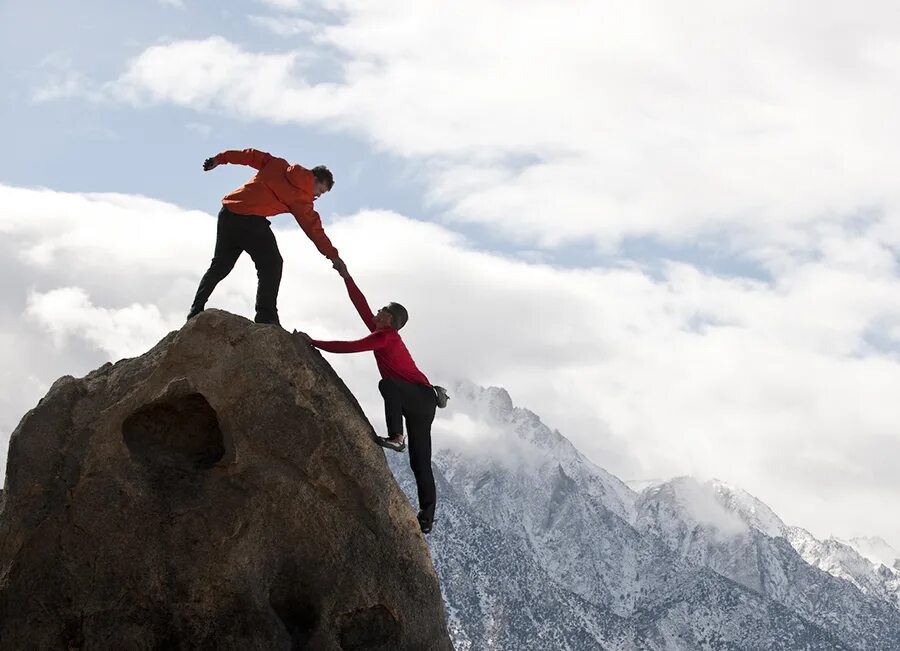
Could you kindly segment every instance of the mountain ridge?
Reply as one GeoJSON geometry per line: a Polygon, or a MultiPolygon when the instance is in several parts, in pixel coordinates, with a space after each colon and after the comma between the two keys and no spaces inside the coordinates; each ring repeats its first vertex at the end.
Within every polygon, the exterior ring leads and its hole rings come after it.
{"type": "MultiPolygon", "coordinates": [[[[519,541],[550,581],[604,612],[614,615],[621,629],[615,636],[596,639],[605,648],[632,648],[629,643],[655,649],[717,648],[716,643],[741,648],[821,648],[896,649],[900,643],[900,614],[875,580],[867,593],[848,577],[835,576],[824,570],[828,563],[810,564],[789,541],[790,528],[769,507],[749,493],[719,480],[702,482],[687,477],[653,483],[639,492],[585,457],[561,433],[546,426],[534,412],[515,406],[508,392],[496,387],[485,389],[464,381],[451,387],[455,399],[436,435],[434,465],[452,491],[453,508],[499,535],[519,541]],[[764,571],[750,571],[759,553],[765,560],[764,571]],[[805,600],[801,590],[789,589],[795,581],[814,596],[805,600]],[[680,509],[669,513],[679,502],[666,501],[665,496],[684,497],[680,509]]],[[[440,521],[430,541],[438,569],[449,538],[466,535],[451,524],[442,532],[440,521]]],[[[490,565],[491,553],[483,550],[464,561],[476,572],[490,565]]],[[[403,461],[391,458],[391,466],[405,490],[403,461]]]]}

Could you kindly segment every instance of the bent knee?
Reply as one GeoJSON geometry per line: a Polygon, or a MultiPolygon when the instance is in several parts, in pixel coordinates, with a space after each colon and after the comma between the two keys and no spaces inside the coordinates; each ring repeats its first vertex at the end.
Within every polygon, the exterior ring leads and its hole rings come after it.
{"type": "Polygon", "coordinates": [[[213,273],[217,273],[221,275],[227,275],[232,270],[235,265],[236,261],[229,258],[214,257],[211,262],[210,269],[213,273]]]}
{"type": "Polygon", "coordinates": [[[271,269],[280,271],[283,267],[283,257],[279,254],[281,253],[277,253],[265,262],[265,266],[271,269]]]}

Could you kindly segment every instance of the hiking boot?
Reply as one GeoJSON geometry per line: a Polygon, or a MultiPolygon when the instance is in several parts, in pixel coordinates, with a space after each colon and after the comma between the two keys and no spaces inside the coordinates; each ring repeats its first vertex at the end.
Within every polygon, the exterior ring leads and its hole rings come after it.
{"type": "Polygon", "coordinates": [[[399,452],[403,452],[405,449],[405,435],[399,435],[388,438],[384,437],[376,437],[376,441],[380,446],[399,452]]]}
{"type": "Polygon", "coordinates": [[[427,534],[431,533],[433,525],[433,520],[426,517],[420,512],[417,517],[421,530],[423,534],[427,534]]]}
{"type": "Polygon", "coordinates": [[[186,321],[190,321],[193,318],[205,310],[203,308],[197,309],[192,308],[187,316],[186,321]]]}

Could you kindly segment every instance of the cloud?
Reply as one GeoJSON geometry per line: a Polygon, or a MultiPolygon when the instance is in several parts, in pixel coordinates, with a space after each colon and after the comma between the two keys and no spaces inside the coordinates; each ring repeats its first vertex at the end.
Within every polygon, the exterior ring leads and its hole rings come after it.
{"type": "MultiPolygon", "coordinates": [[[[282,14],[251,19],[268,30],[294,37],[276,51],[254,50],[221,37],[160,43],[139,53],[106,85],[88,79],[58,55],[47,58],[34,100],[110,99],[142,109],[161,103],[243,119],[339,129],[413,163],[442,227],[383,210],[331,218],[326,227],[374,304],[399,299],[413,314],[404,336],[432,379],[459,377],[504,387],[594,459],[625,478],[717,475],[758,495],[793,524],[846,536],[882,532],[898,544],[900,528],[882,514],[893,512],[900,486],[890,463],[900,452],[893,399],[900,379],[900,215],[896,180],[900,94],[895,67],[900,40],[892,3],[872,2],[865,10],[818,3],[694,2],[676,8],[661,0],[618,6],[581,2],[427,3],[273,0],[261,3],[282,14]],[[531,248],[526,260],[485,253],[446,226],[484,225],[505,245],[531,248]],[[569,245],[603,251],[603,262],[572,270],[546,263],[566,259],[569,245]],[[646,264],[627,257],[634,238],[645,238],[683,262],[658,257],[646,264]],[[737,275],[746,260],[753,264],[754,279],[737,275]]],[[[7,431],[58,374],[85,372],[107,358],[134,353],[181,322],[213,249],[214,217],[146,197],[58,192],[0,185],[0,265],[7,281],[0,314],[3,330],[0,430],[7,431]]],[[[287,262],[281,305],[284,324],[334,338],[361,335],[335,275],[287,217],[276,231],[287,262]]],[[[255,273],[246,256],[213,296],[212,305],[249,315],[255,291],[255,273]]],[[[371,358],[328,356],[377,422],[379,409],[371,358]]]]}
{"type": "MultiPolygon", "coordinates": [[[[894,396],[900,383],[900,347],[894,337],[900,322],[900,284],[892,257],[878,239],[878,225],[822,231],[816,257],[791,259],[770,282],[720,277],[688,264],[668,263],[649,272],[621,259],[615,266],[573,270],[481,252],[452,230],[384,210],[326,218],[326,228],[373,306],[397,299],[412,315],[403,335],[420,366],[435,383],[460,378],[508,388],[517,404],[527,406],[568,437],[595,462],[622,477],[717,476],[758,496],[792,524],[845,537],[877,533],[893,541],[900,539],[900,528],[884,518],[900,489],[891,461],[900,452],[894,396]],[[870,345],[875,332],[883,345],[870,345]]],[[[17,372],[3,377],[0,393],[18,391],[22,375],[34,377],[35,387],[47,386],[62,373],[82,374],[107,359],[139,353],[182,321],[213,249],[214,217],[144,197],[110,194],[83,194],[0,186],[0,245],[6,278],[3,305],[13,308],[0,364],[17,372]]],[[[283,324],[322,338],[357,338],[364,334],[337,275],[286,215],[273,220],[286,265],[279,306],[283,324]]],[[[381,417],[375,367],[369,355],[327,355],[379,427],[381,417]]],[[[211,297],[210,306],[251,315],[256,283],[254,269],[246,255],[211,297]]],[[[0,430],[7,431],[41,393],[34,387],[10,402],[0,402],[0,430]]]]}
{"type": "Polygon", "coordinates": [[[76,287],[64,287],[44,293],[33,292],[29,295],[26,315],[55,337],[56,345],[61,347],[68,336],[79,336],[105,353],[113,360],[140,355],[154,345],[160,338],[160,334],[180,327],[184,321],[163,318],[157,305],[134,304],[118,310],[94,306],[84,289],[76,287]]]}
{"type": "Polygon", "coordinates": [[[307,0],[257,0],[261,4],[266,5],[274,9],[281,10],[299,10],[311,4],[316,4],[312,3],[307,0]]]}
{"type": "Polygon", "coordinates": [[[94,101],[100,98],[96,83],[92,81],[74,67],[70,59],[58,54],[53,54],[45,57],[38,69],[37,75],[43,77],[42,82],[32,90],[31,100],[36,103],[42,103],[78,97],[94,101]]]}
{"type": "Polygon", "coordinates": [[[252,54],[220,37],[211,37],[201,41],[184,41],[149,48],[131,62],[128,69],[118,80],[105,86],[110,97],[139,106],[157,102],[166,102],[202,110],[221,111],[247,118],[262,118],[280,123],[322,120],[341,109],[338,105],[343,98],[326,85],[308,85],[297,72],[309,63],[309,54],[298,50],[277,54],[252,54]]]}
{"type": "Polygon", "coordinates": [[[481,412],[465,399],[457,396],[444,412],[440,412],[432,427],[432,438],[434,452],[444,451],[452,455],[462,454],[471,458],[489,457],[495,465],[503,467],[517,474],[527,474],[537,472],[541,467],[554,462],[545,452],[521,437],[512,424],[498,422],[485,413],[481,412]]]}
{"type": "Polygon", "coordinates": [[[144,197],[111,193],[65,193],[44,189],[19,188],[0,184],[0,201],[11,207],[0,215],[0,235],[19,243],[15,250],[17,257],[35,267],[56,268],[62,267],[97,277],[98,271],[113,268],[126,279],[130,275],[183,272],[191,268],[191,253],[196,250],[196,240],[208,239],[208,215],[197,211],[186,211],[172,204],[144,197]]]}
{"type": "Polygon", "coordinates": [[[286,37],[290,36],[307,35],[313,34],[317,31],[318,27],[314,22],[306,19],[293,17],[275,16],[249,16],[250,21],[260,26],[277,35],[286,37]]]}
{"type": "Polygon", "coordinates": [[[651,238],[671,245],[705,239],[728,254],[748,257],[769,269],[784,256],[814,248],[817,228],[840,228],[866,214],[880,225],[885,243],[900,249],[898,191],[893,177],[900,134],[892,117],[900,106],[900,90],[891,65],[900,37],[888,2],[875,2],[865,11],[816,3],[696,2],[675,10],[663,0],[619,7],[595,3],[485,3],[463,0],[450,8],[429,3],[346,1],[302,4],[330,13],[301,49],[285,53],[252,52],[220,38],[177,42],[146,49],[111,86],[120,97],[162,102],[274,122],[317,123],[355,133],[381,149],[422,163],[430,200],[451,219],[484,225],[505,237],[545,249],[584,242],[609,252],[630,238],[651,238]],[[307,73],[323,62],[339,62],[338,72],[324,82],[307,73]]]}
{"type": "Polygon", "coordinates": [[[683,510],[682,516],[689,520],[689,527],[694,523],[710,529],[720,542],[746,534],[750,529],[747,523],[737,514],[721,503],[709,483],[702,484],[689,477],[679,477],[663,486],[649,489],[649,495],[657,494],[661,492],[674,502],[672,506],[683,510]]]}

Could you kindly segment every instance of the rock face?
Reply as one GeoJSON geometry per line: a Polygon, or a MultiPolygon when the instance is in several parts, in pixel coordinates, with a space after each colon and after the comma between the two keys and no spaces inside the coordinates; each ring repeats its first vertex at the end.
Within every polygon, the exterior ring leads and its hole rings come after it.
{"type": "Polygon", "coordinates": [[[0,649],[225,649],[400,650],[451,649],[437,577],[411,507],[394,480],[355,399],[318,352],[278,327],[259,325],[213,309],[200,315],[141,357],[108,364],[82,379],[60,378],[34,410],[27,413],[11,438],[6,481],[0,505],[0,649]]]}

